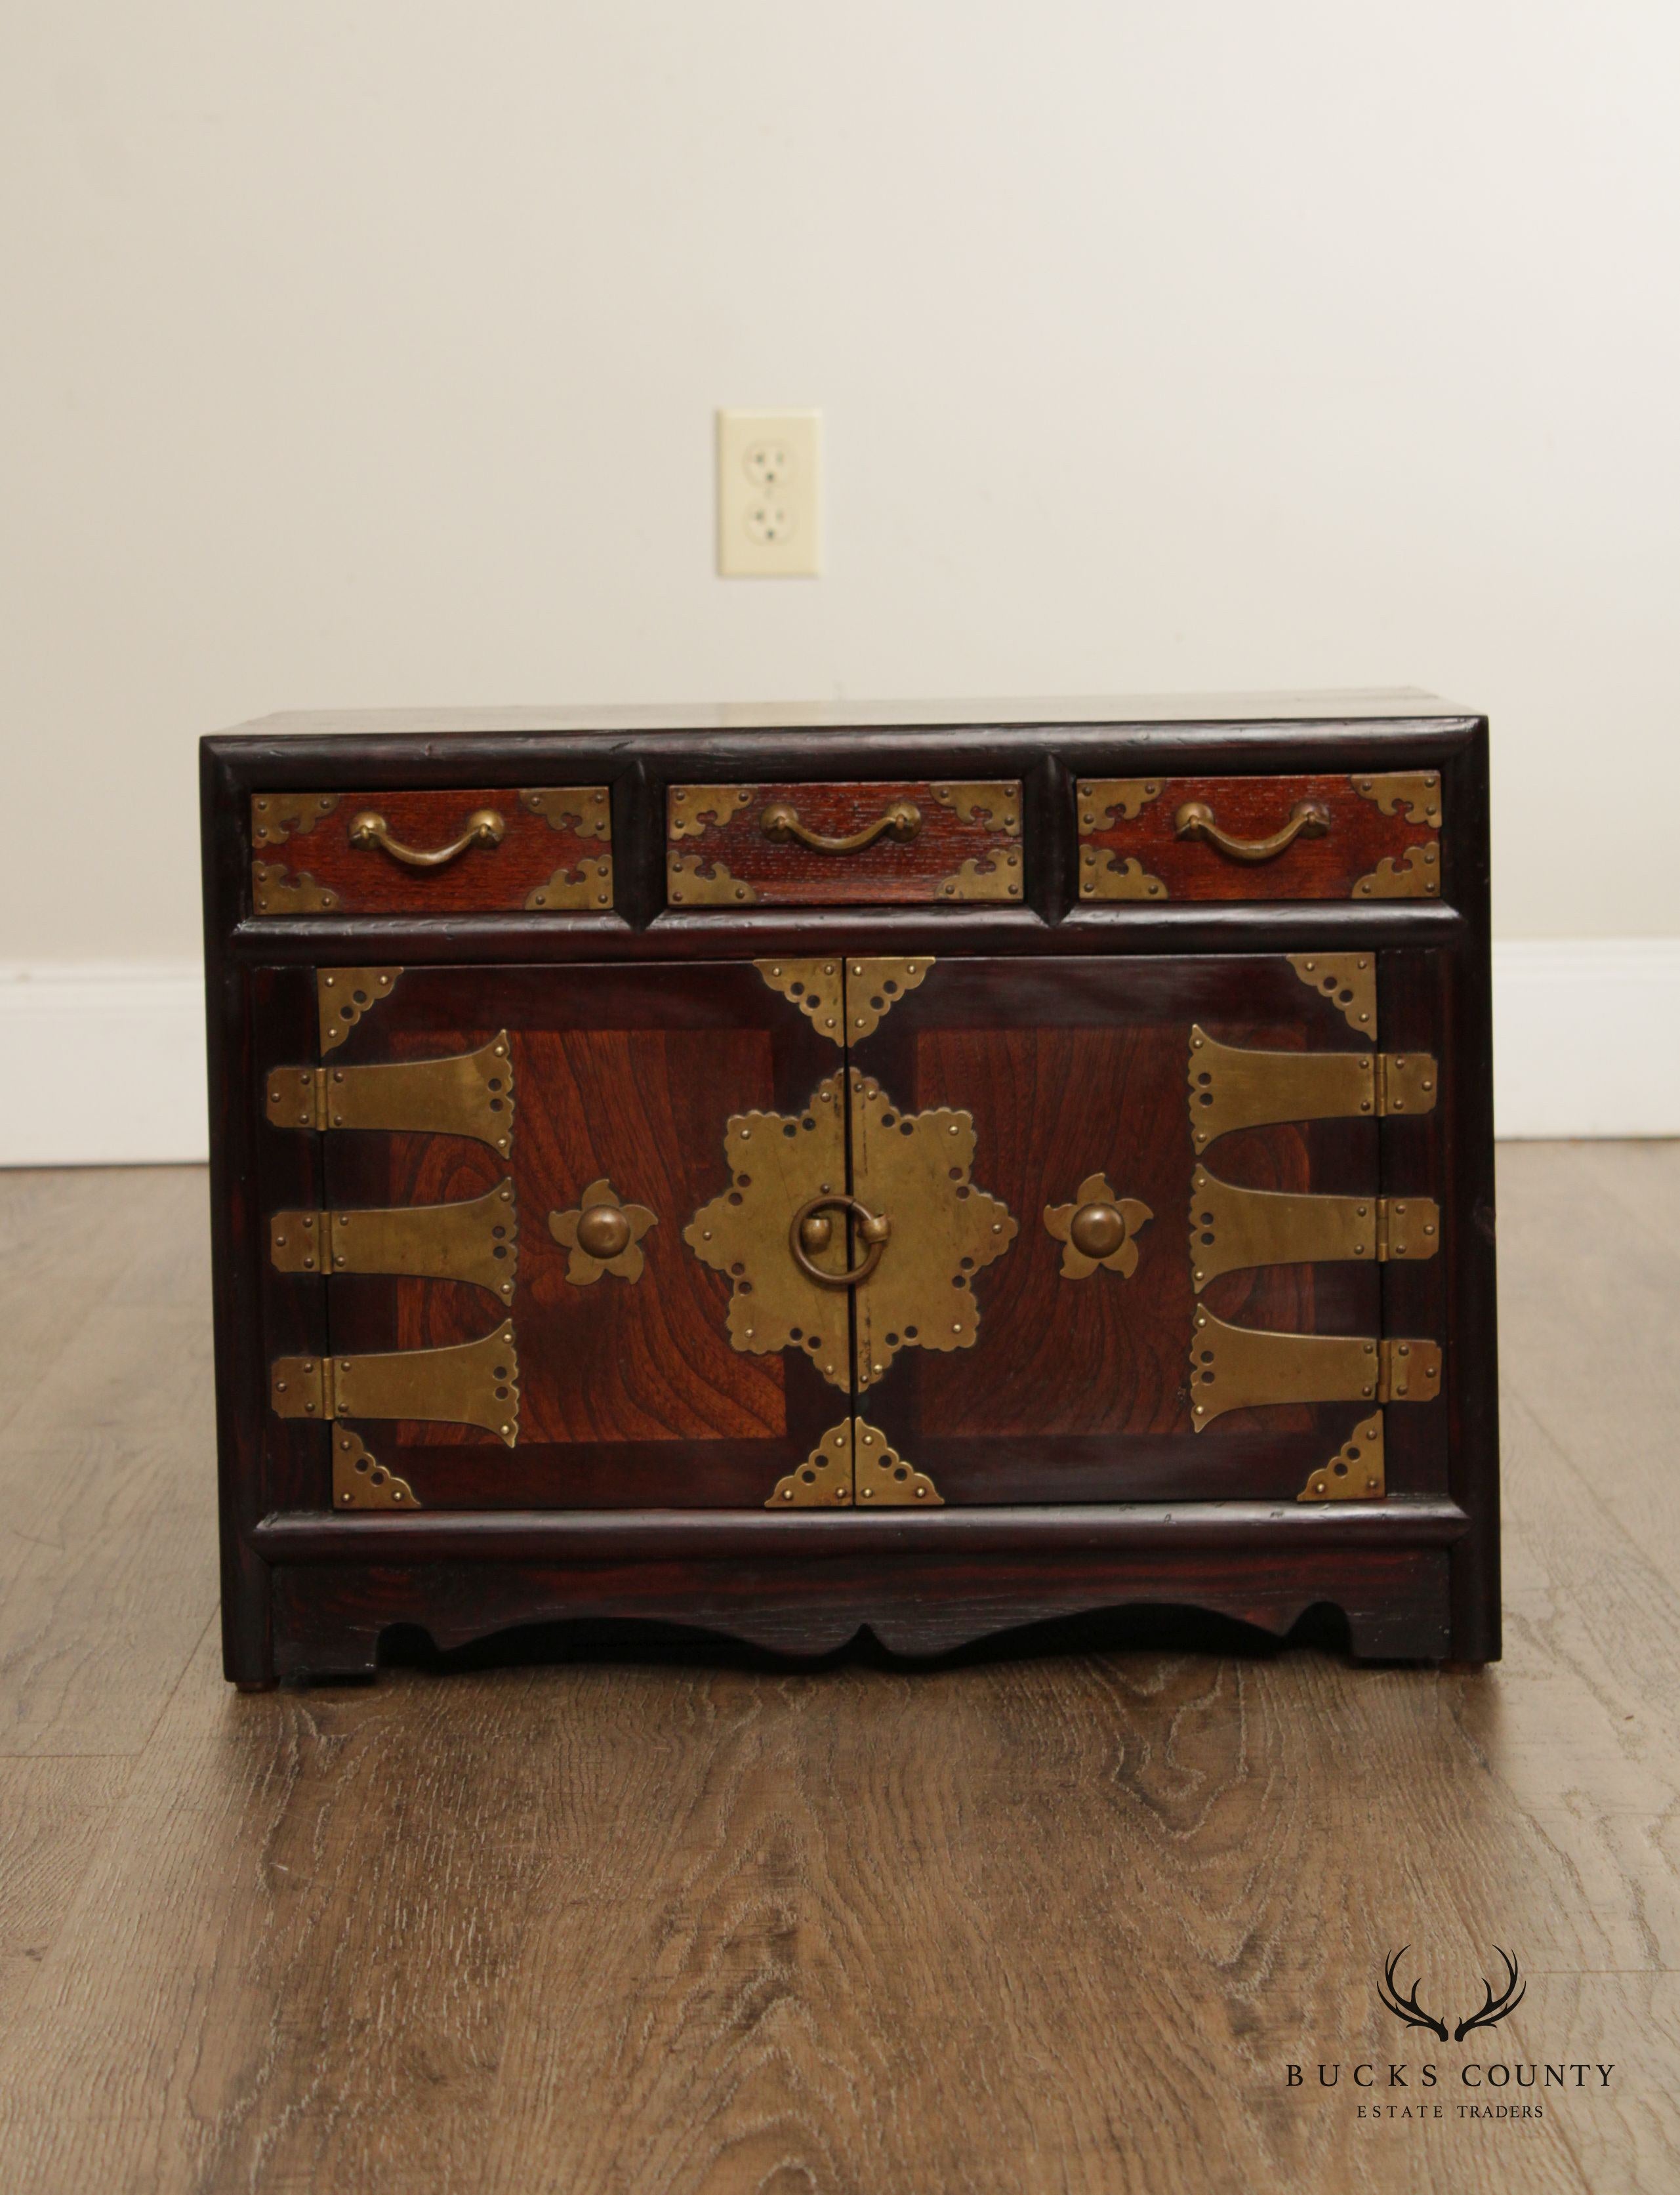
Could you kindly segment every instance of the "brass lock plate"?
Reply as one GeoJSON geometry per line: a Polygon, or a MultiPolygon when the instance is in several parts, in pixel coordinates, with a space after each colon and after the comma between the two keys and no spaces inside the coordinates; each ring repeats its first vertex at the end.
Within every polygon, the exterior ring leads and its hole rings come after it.
{"type": "Polygon", "coordinates": [[[700,1260],[728,1277],[732,1287],[727,1325],[733,1346],[744,1352],[766,1354],[798,1347],[831,1386],[850,1388],[849,1297],[808,1277],[791,1256],[787,1236],[791,1218],[813,1199],[845,1194],[846,1168],[843,1087],[837,1075],[824,1079],[798,1115],[755,1112],[731,1116],[725,1127],[723,1146],[730,1186],[695,1213],[682,1237],[700,1260]]]}
{"type": "Polygon", "coordinates": [[[976,1131],[971,1113],[947,1107],[906,1115],[875,1080],[854,1069],[849,1076],[854,1189],[862,1204],[890,1221],[891,1245],[866,1282],[855,1290],[857,1387],[860,1391],[883,1377],[900,1348],[913,1346],[944,1351],[975,1345],[981,1313],[971,1287],[973,1277],[1010,1248],[1019,1226],[1003,1202],[971,1183],[976,1131]]]}

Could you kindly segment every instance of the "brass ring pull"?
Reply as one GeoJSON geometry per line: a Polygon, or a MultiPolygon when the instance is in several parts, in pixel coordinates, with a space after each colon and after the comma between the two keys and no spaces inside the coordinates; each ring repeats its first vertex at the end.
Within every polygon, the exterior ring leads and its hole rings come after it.
{"type": "Polygon", "coordinates": [[[873,1271],[890,1236],[891,1224],[887,1215],[874,1215],[854,1197],[825,1194],[808,1200],[793,1217],[788,1239],[794,1259],[808,1278],[828,1288],[856,1287],[873,1271]],[[826,1215],[831,1212],[849,1212],[857,1218],[859,1237],[869,1247],[860,1265],[839,1274],[826,1272],[814,1263],[808,1253],[824,1250],[832,1238],[833,1224],[826,1215]]]}
{"type": "Polygon", "coordinates": [[[461,837],[450,844],[429,852],[406,846],[392,837],[385,818],[375,811],[365,811],[352,818],[348,829],[349,843],[360,848],[378,848],[402,864],[419,867],[437,867],[451,862],[475,844],[494,845],[503,840],[506,827],[503,817],[492,809],[480,809],[469,814],[461,837]]]}
{"type": "Polygon", "coordinates": [[[1174,832],[1179,838],[1200,838],[1230,859],[1247,864],[1262,863],[1278,857],[1298,838],[1316,838],[1329,834],[1332,820],[1326,804],[1315,799],[1304,799],[1295,804],[1287,823],[1272,836],[1255,841],[1233,838],[1218,827],[1211,808],[1201,801],[1182,804],[1174,815],[1174,832]]]}
{"type": "Polygon", "coordinates": [[[885,835],[906,844],[918,835],[922,820],[920,809],[909,800],[895,800],[870,825],[849,836],[831,838],[813,832],[802,823],[793,805],[780,802],[766,807],[759,819],[762,836],[775,843],[797,843],[814,851],[840,855],[862,850],[885,835]]]}

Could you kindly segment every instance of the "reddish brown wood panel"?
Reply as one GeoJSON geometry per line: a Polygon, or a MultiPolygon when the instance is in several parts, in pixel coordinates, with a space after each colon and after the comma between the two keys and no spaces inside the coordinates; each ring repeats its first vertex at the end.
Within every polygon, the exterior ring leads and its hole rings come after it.
{"type": "Polygon", "coordinates": [[[1087,799],[1079,786],[1079,888],[1082,899],[1098,903],[1114,896],[1155,902],[1375,898],[1393,896],[1383,888],[1395,879],[1386,872],[1367,893],[1358,889],[1389,861],[1410,881],[1409,848],[1422,849],[1416,871],[1420,888],[1405,896],[1440,897],[1440,830],[1410,820],[1404,801],[1390,814],[1355,789],[1358,781],[1343,774],[1291,776],[1166,778],[1137,781],[1159,787],[1129,819],[1115,806],[1102,821],[1105,801],[1087,799]],[[1330,828],[1322,837],[1297,836],[1286,850],[1263,862],[1243,861],[1201,838],[1178,836],[1177,818],[1188,804],[1208,808],[1222,832],[1249,844],[1267,840],[1287,826],[1298,803],[1318,802],[1328,814],[1330,828]],[[1104,887],[1110,868],[1105,851],[1118,867],[1134,861],[1142,867],[1123,896],[1104,887]]]}
{"type": "MultiPolygon", "coordinates": [[[[515,1321],[521,1395],[519,1442],[512,1450],[475,1428],[404,1421],[359,1428],[379,1460],[407,1478],[427,1507],[758,1506],[848,1407],[803,1358],[736,1351],[728,1336],[728,1283],[696,1258],[682,1238],[695,1210],[728,1185],[723,1131],[731,1112],[772,1109],[808,1094],[838,1057],[749,965],[693,969],[681,988],[654,970],[498,971],[495,1004],[510,1033],[515,1098],[512,1164],[520,1226],[515,1321]],[[584,1286],[568,1279],[569,1253],[549,1232],[549,1214],[576,1208],[589,1184],[605,1178],[620,1199],[654,1211],[638,1279],[605,1272],[584,1286]]],[[[487,1147],[444,1135],[348,1135],[327,1139],[335,1204],[422,1205],[480,1195],[503,1176],[503,1161],[487,1147]]],[[[504,1315],[491,1293],[462,1283],[342,1276],[331,1282],[333,1347],[340,1351],[443,1347],[482,1336],[504,1315]]],[[[495,1032],[472,1017],[473,977],[447,971],[409,971],[346,1043],[358,1060],[433,1057],[472,1050],[495,1032]]]]}
{"type": "Polygon", "coordinates": [[[673,906],[832,905],[864,902],[1022,902],[1025,888],[1019,783],[1012,781],[996,784],[888,781],[671,786],[667,792],[667,896],[673,906]],[[849,853],[825,851],[765,836],[766,810],[791,808],[803,827],[825,838],[844,839],[871,828],[894,806],[907,804],[917,811],[915,834],[906,840],[887,833],[849,853]]]}
{"type": "MultiPolygon", "coordinates": [[[[513,1039],[515,1086],[520,1094],[514,1166],[520,1224],[515,1319],[521,1374],[521,1443],[764,1439],[786,1432],[781,1357],[736,1352],[725,1330],[728,1288],[682,1240],[692,1213],[722,1184],[723,1126],[729,1112],[770,1106],[770,1042],[763,1032],[527,1031],[513,1039]],[[568,1253],[549,1230],[549,1214],[578,1207],[584,1190],[604,1177],[624,1201],[653,1210],[657,1222],[642,1240],[643,1271],[634,1282],[607,1272],[583,1285],[567,1279],[568,1253]]],[[[491,1297],[474,1288],[407,1280],[396,1285],[399,1346],[416,1349],[471,1339],[495,1322],[491,1297]]],[[[481,1192],[499,1174],[494,1155],[451,1138],[402,1138],[409,1178],[395,1182],[393,1203],[427,1203],[481,1192]]],[[[403,1437],[429,1441],[472,1437],[467,1428],[410,1426],[403,1437]]]]}
{"type": "MultiPolygon", "coordinates": [[[[974,1184],[1005,1201],[1021,1230],[1008,1252],[973,1282],[981,1315],[976,1345],[963,1351],[904,1351],[860,1407],[912,1465],[931,1474],[946,1502],[1293,1496],[1350,1434],[1360,1413],[1340,1404],[1231,1412],[1200,1434],[1192,1430],[1187,1382],[1194,1309],[1188,1218],[1193,1169],[1186,1080],[1191,1023],[1200,1021],[1226,1042],[1280,1050],[1353,1048],[1346,1023],[1279,959],[1229,958],[1148,963],[936,963],[921,988],[896,1006],[856,1057],[906,1110],[946,1104],[970,1111],[977,1128],[974,1184]],[[1072,1201],[1083,1178],[1097,1172],[1154,1215],[1137,1236],[1137,1270],[1062,1277],[1062,1247],[1044,1227],[1044,1207],[1072,1201]]],[[[1223,1276],[1205,1293],[1209,1309],[1232,1322],[1280,1331],[1378,1334],[1381,1283],[1373,1266],[1278,1266],[1223,1276]]],[[[1354,1121],[1315,1126],[1285,1124],[1223,1137],[1208,1155],[1223,1179],[1256,1189],[1343,1193],[1378,1183],[1375,1125],[1354,1121]]]]}
{"type": "Polygon", "coordinates": [[[556,790],[538,793],[547,812],[538,812],[522,788],[502,787],[305,795],[256,793],[250,799],[253,909],[258,915],[500,912],[607,913],[613,906],[612,850],[604,786],[579,787],[570,806],[556,790]],[[459,840],[475,811],[491,810],[505,827],[499,844],[473,844],[448,863],[436,867],[412,867],[381,848],[352,843],[351,827],[364,815],[382,817],[396,843],[422,852],[437,851],[459,840]]]}

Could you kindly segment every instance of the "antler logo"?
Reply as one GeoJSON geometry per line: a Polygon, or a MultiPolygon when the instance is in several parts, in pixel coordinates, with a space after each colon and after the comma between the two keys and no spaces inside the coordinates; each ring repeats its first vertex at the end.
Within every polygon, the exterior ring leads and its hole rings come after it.
{"type": "Polygon", "coordinates": [[[1495,2025],[1516,2008],[1526,1993],[1526,1983],[1518,1988],[1518,1963],[1499,1946],[1493,1947],[1505,1965],[1508,1976],[1504,1988],[1497,1998],[1489,1982],[1482,1976],[1485,1997],[1484,2006],[1477,2012],[1458,2023],[1453,2040],[1461,2042],[1472,2029],[1495,2025]]]}
{"type": "Polygon", "coordinates": [[[1417,2001],[1418,1983],[1415,1983],[1410,1995],[1403,1999],[1399,1996],[1395,1977],[1399,1962],[1409,1948],[1407,1944],[1390,1956],[1385,1965],[1384,1982],[1378,1990],[1384,2005],[1407,2025],[1425,2028],[1431,2031],[1443,2042],[1447,2040],[1447,2028],[1443,2021],[1421,2008],[1417,2001]]]}
{"type": "MultiPolygon", "coordinates": [[[[1497,1944],[1493,1947],[1506,1967],[1506,1981],[1497,1996],[1487,1977],[1482,1977],[1485,2002],[1479,2010],[1458,2021],[1451,2039],[1461,2042],[1472,2030],[1494,2025],[1516,2008],[1526,1993],[1526,1983],[1519,1986],[1518,1962],[1497,1944]]],[[[1405,1998],[1399,1996],[1395,1976],[1400,1962],[1409,1948],[1408,1944],[1389,1956],[1378,1994],[1384,2007],[1407,2025],[1428,2029],[1444,2042],[1449,2038],[1446,2022],[1421,2008],[1417,1998],[1422,1977],[1405,1998]]]]}

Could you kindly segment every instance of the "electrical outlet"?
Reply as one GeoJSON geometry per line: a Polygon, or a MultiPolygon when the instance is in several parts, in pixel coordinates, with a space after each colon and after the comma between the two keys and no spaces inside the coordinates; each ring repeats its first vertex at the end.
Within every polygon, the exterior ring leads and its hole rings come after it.
{"type": "Polygon", "coordinates": [[[727,577],[816,576],[820,570],[820,414],[815,411],[759,412],[719,410],[717,416],[718,572],[727,577]]]}

